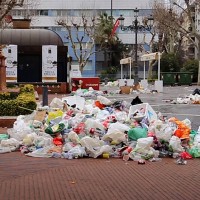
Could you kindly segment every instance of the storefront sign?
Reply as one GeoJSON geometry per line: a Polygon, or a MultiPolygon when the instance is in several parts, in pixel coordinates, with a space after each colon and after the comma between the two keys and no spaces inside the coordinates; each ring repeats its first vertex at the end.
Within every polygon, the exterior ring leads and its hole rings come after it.
{"type": "Polygon", "coordinates": [[[53,45],[43,45],[42,48],[42,82],[57,82],[57,46],[53,45]]]}
{"type": "Polygon", "coordinates": [[[17,82],[17,45],[10,45],[6,46],[3,50],[3,53],[6,58],[5,60],[6,72],[6,82],[17,82]]]}

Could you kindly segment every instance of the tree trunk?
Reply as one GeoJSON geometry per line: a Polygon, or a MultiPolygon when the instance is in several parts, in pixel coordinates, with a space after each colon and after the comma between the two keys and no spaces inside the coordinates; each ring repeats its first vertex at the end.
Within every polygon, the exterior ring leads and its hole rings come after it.
{"type": "Polygon", "coordinates": [[[200,60],[199,58],[199,63],[198,72],[198,76],[197,85],[200,86],[200,60]]]}
{"type": "Polygon", "coordinates": [[[149,62],[148,75],[148,79],[152,79],[152,62],[149,62]]]}

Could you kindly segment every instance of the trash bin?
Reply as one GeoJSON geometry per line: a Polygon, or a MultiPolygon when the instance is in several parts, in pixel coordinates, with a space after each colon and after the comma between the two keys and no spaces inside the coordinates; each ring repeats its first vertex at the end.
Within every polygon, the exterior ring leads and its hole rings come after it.
{"type": "Polygon", "coordinates": [[[169,85],[174,86],[176,82],[176,72],[162,72],[161,75],[163,81],[163,85],[169,85]]]}
{"type": "Polygon", "coordinates": [[[191,86],[192,85],[193,73],[189,72],[179,72],[178,75],[178,85],[187,85],[191,86]]]}

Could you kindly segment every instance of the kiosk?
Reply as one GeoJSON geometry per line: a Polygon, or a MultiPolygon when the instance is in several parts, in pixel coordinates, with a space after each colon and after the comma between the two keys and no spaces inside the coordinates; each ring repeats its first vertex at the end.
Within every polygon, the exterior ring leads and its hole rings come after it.
{"type": "Polygon", "coordinates": [[[156,53],[145,54],[141,56],[141,61],[144,61],[144,77],[142,81],[141,80],[141,84],[143,87],[147,87],[148,83],[146,79],[145,78],[145,61],[158,60],[158,80],[155,81],[155,86],[154,84],[155,90],[157,90],[159,92],[163,92],[163,82],[164,81],[160,80],[160,63],[161,53],[159,52],[154,52],[156,53]]]}
{"type": "Polygon", "coordinates": [[[121,70],[121,79],[119,79],[119,86],[133,86],[134,82],[134,79],[131,79],[132,65],[132,58],[130,57],[126,58],[120,60],[121,70]],[[125,80],[127,79],[123,79],[123,65],[126,65],[124,64],[129,64],[129,72],[130,70],[129,75],[129,79],[125,80]]]}

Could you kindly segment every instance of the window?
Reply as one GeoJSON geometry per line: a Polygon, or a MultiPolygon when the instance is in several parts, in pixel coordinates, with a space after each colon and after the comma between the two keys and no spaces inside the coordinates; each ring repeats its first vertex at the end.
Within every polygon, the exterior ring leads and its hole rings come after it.
{"type": "Polygon", "coordinates": [[[48,16],[48,10],[40,10],[39,13],[40,16],[48,16]]]}

